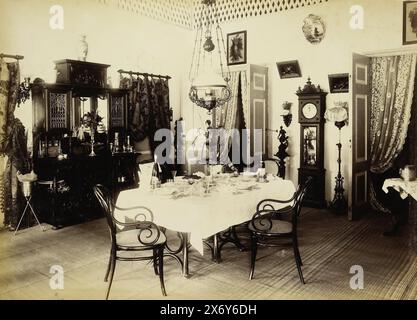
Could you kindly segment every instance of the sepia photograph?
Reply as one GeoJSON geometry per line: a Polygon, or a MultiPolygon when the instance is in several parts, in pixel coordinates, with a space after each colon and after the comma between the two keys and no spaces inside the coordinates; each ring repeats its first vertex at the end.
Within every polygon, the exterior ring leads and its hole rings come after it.
{"type": "Polygon", "coordinates": [[[250,1],[228,0],[0,0],[0,305],[5,311],[60,315],[70,307],[61,308],[62,301],[95,300],[121,313],[127,300],[134,301],[130,310],[140,314],[147,309],[153,318],[199,318],[217,313],[227,319],[240,315],[264,319],[287,303],[292,312],[307,301],[354,300],[417,300],[417,50],[417,1],[385,0],[264,0],[250,1]],[[61,301],[55,314],[47,306],[38,310],[14,304],[14,300],[61,301]],[[113,299],[125,302],[114,308],[113,299]]]}

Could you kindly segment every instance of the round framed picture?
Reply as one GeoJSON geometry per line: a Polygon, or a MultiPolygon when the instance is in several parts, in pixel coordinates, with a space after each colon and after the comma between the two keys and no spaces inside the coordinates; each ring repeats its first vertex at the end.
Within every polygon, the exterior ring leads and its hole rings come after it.
{"type": "Polygon", "coordinates": [[[326,28],[324,23],[320,17],[316,15],[310,14],[309,16],[304,19],[304,24],[302,28],[304,34],[306,38],[309,42],[313,44],[317,44],[321,42],[325,36],[326,28]]]}

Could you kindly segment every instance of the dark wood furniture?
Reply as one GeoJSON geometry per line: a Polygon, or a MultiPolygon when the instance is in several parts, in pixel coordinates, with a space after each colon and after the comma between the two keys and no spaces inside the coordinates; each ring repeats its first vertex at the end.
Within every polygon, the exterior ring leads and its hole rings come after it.
{"type": "Polygon", "coordinates": [[[297,228],[298,220],[302,206],[304,197],[307,189],[313,178],[308,177],[305,183],[299,186],[293,197],[287,200],[265,199],[258,203],[256,211],[248,225],[251,235],[251,263],[249,279],[252,280],[254,274],[257,251],[259,246],[266,246],[270,247],[283,245],[280,243],[276,243],[276,240],[289,239],[292,243],[296,264],[301,283],[305,283],[302,272],[301,267],[303,265],[298,246],[297,228]],[[288,204],[288,207],[278,210],[274,209],[274,204],[288,204]],[[284,214],[290,214],[291,221],[280,220],[284,214]]]}
{"type": "Polygon", "coordinates": [[[100,185],[94,186],[94,193],[100,204],[107,221],[111,239],[111,246],[109,262],[104,281],[109,283],[106,295],[106,301],[110,292],[116,265],[116,261],[141,261],[152,260],[155,274],[159,276],[162,294],[166,297],[163,272],[163,259],[164,249],[166,245],[166,236],[157,225],[153,223],[153,215],[151,211],[144,207],[122,208],[116,208],[119,210],[135,210],[138,221],[126,223],[116,220],[113,215],[115,207],[113,198],[109,190],[100,185]],[[125,252],[135,252],[140,254],[136,255],[118,255],[118,251],[125,252]],[[143,252],[147,253],[150,252],[150,255],[143,256],[143,252]]]}
{"type": "Polygon", "coordinates": [[[51,223],[55,228],[101,216],[103,216],[93,193],[93,186],[100,183],[116,194],[121,190],[138,187],[138,152],[121,152],[129,134],[128,125],[129,121],[127,108],[128,90],[107,88],[107,69],[109,65],[66,59],[55,62],[57,72],[56,83],[49,84],[38,78],[31,85],[33,108],[33,156],[34,168],[40,180],[36,188],[36,202],[43,221],[51,223]],[[86,112],[96,113],[99,106],[99,100],[105,101],[104,109],[108,115],[102,114],[107,121],[107,132],[95,131],[93,148],[91,130],[81,141],[78,135],[82,123],[81,119],[86,112]],[[114,142],[117,131],[119,150],[110,150],[110,144],[114,142]],[[92,147],[96,156],[89,157],[92,147]]]}
{"type": "Polygon", "coordinates": [[[308,177],[313,177],[311,185],[307,191],[305,198],[305,204],[308,206],[321,208],[326,207],[325,194],[325,181],[324,156],[324,115],[326,104],[326,93],[319,86],[315,87],[309,79],[303,89],[299,88],[297,92],[299,103],[300,142],[300,166],[298,176],[298,183],[303,185],[308,177]]]}
{"type": "Polygon", "coordinates": [[[34,169],[38,176],[39,181],[35,189],[35,194],[34,198],[36,209],[39,213],[42,221],[46,222],[57,228],[101,217],[102,213],[93,193],[93,185],[102,184],[111,190],[115,195],[122,190],[137,187],[139,182],[138,174],[137,153],[124,153],[112,154],[107,152],[90,158],[87,154],[73,155],[67,159],[59,160],[55,157],[39,158],[34,158],[34,169]]]}

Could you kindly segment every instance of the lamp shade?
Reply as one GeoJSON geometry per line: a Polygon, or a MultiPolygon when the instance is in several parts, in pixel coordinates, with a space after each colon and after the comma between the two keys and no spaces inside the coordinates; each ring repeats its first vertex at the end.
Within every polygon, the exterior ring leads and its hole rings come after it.
{"type": "Polygon", "coordinates": [[[189,95],[190,100],[195,104],[210,111],[215,108],[223,105],[231,99],[231,90],[228,83],[229,82],[230,72],[228,66],[224,69],[224,61],[226,61],[226,48],[224,43],[223,34],[218,20],[213,18],[217,13],[216,0],[201,0],[202,8],[194,46],[193,54],[189,77],[191,84],[189,95]],[[220,67],[220,72],[214,71],[220,67]],[[215,29],[214,33],[211,32],[215,29]]]}
{"type": "Polygon", "coordinates": [[[325,114],[325,118],[327,121],[334,122],[343,122],[347,120],[348,118],[348,114],[346,108],[339,106],[337,106],[326,110],[325,114]]]}

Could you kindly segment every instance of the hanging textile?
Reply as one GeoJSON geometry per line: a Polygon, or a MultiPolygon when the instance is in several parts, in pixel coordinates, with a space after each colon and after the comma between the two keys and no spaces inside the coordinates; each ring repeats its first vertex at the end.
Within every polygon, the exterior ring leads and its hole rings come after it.
{"type": "Polygon", "coordinates": [[[245,158],[244,162],[245,164],[249,163],[247,159],[249,159],[250,155],[250,136],[249,131],[251,126],[250,121],[250,109],[249,96],[248,75],[246,71],[242,71],[241,73],[242,103],[243,118],[243,122],[242,126],[248,131],[245,132],[247,132],[245,142],[243,140],[246,136],[242,135],[242,144],[245,143],[246,148],[247,152],[246,155],[241,154],[243,155],[241,156],[245,158]]]}
{"type": "Polygon", "coordinates": [[[1,121],[0,130],[0,154],[6,156],[7,160],[3,174],[2,181],[3,181],[2,190],[3,195],[0,199],[4,201],[1,205],[4,213],[4,224],[12,228],[16,227],[21,209],[19,205],[24,202],[20,201],[21,195],[18,191],[19,189],[17,178],[17,172],[20,171],[23,175],[29,172],[29,163],[27,149],[27,139],[24,127],[20,120],[14,117],[14,113],[16,105],[20,80],[19,62],[7,63],[0,61],[0,117],[1,121]]]}
{"type": "Polygon", "coordinates": [[[129,90],[128,117],[128,127],[130,131],[131,135],[132,141],[139,142],[143,140],[150,135],[149,128],[150,107],[149,102],[148,95],[148,91],[144,80],[139,78],[135,79],[131,77],[129,78],[125,77],[120,80],[120,88],[129,90]]]}
{"type": "MultiPolygon", "coordinates": [[[[372,58],[372,88],[371,111],[371,166],[370,171],[375,174],[381,174],[390,169],[403,148],[406,139],[411,113],[411,107],[413,96],[417,55],[402,55],[401,56],[383,57],[372,58]]],[[[376,209],[383,212],[389,212],[389,210],[383,207],[376,197],[373,183],[371,183],[371,191],[370,198],[372,206],[376,209]]]]}
{"type": "Polygon", "coordinates": [[[157,78],[147,77],[134,79],[131,77],[129,78],[123,77],[120,82],[120,88],[129,90],[129,107],[128,126],[131,132],[133,141],[139,142],[148,137],[150,142],[151,151],[153,152],[157,145],[154,141],[154,135],[156,131],[163,128],[167,129],[171,128],[170,124],[172,116],[170,106],[168,80],[157,78]]]}
{"type": "Polygon", "coordinates": [[[20,80],[20,71],[18,62],[8,63],[4,62],[1,58],[0,63],[0,154],[6,154],[8,151],[8,144],[9,138],[12,128],[11,124],[12,124],[14,117],[14,113],[16,105],[20,80]]]}
{"type": "Polygon", "coordinates": [[[156,104],[154,108],[155,126],[156,130],[164,128],[169,130],[171,126],[171,114],[169,97],[169,93],[168,80],[162,79],[157,79],[154,83],[154,92],[156,96],[156,104]]]}
{"type": "Polygon", "coordinates": [[[230,79],[229,83],[231,91],[231,97],[229,101],[220,108],[215,111],[215,127],[221,127],[227,130],[235,129],[236,125],[236,119],[238,104],[239,87],[240,75],[240,71],[230,73],[230,79]]]}

